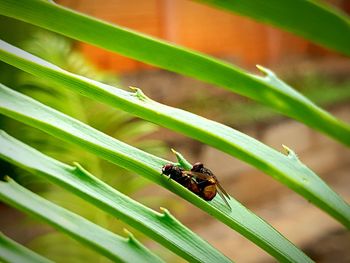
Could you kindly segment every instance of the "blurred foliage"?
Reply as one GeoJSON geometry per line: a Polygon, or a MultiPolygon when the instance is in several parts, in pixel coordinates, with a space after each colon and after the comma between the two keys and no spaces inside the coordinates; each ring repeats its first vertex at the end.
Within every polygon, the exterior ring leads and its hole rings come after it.
{"type": "MultiPolygon", "coordinates": [[[[25,73],[20,73],[12,82],[17,89],[26,94],[107,134],[143,150],[159,156],[165,155],[166,151],[165,144],[161,141],[143,138],[157,130],[158,126],[143,120],[137,119],[129,114],[86,98],[54,83],[50,83],[41,79],[25,73]]],[[[78,162],[85,168],[108,184],[129,196],[146,187],[149,181],[112,164],[100,159],[94,155],[82,150],[76,146],[58,140],[36,129],[5,119],[0,125],[15,137],[51,156],[66,163],[78,162]]],[[[74,50],[73,44],[66,38],[48,32],[38,31],[29,39],[23,42],[23,49],[73,73],[85,76],[107,84],[118,85],[118,80],[116,76],[97,69],[83,57],[79,52],[74,50]]],[[[76,196],[27,173],[22,170],[12,167],[6,167],[7,171],[19,179],[21,183],[30,187],[46,198],[66,208],[79,214],[103,227],[120,234],[125,225],[112,216],[105,213],[76,196]]],[[[61,233],[48,230],[48,233],[37,237],[28,245],[34,250],[56,261],[65,262],[101,262],[109,261],[61,233]]],[[[152,198],[146,198],[140,202],[150,205],[156,201],[152,198]]],[[[138,238],[145,238],[141,233],[135,233],[138,238]]]]}
{"type": "MultiPolygon", "coordinates": [[[[39,29],[37,27],[11,18],[0,15],[0,37],[1,39],[13,44],[17,44],[22,42],[28,38],[34,31],[39,29]]],[[[12,67],[5,63],[0,60],[0,82],[6,85],[13,87],[16,83],[17,77],[22,71],[14,67],[12,67]]],[[[1,124],[1,117],[0,119],[0,126],[1,124]]]]}

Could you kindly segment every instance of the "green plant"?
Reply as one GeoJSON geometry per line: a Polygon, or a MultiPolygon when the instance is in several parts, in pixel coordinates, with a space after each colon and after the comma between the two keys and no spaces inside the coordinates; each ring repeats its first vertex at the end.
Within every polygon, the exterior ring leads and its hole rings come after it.
{"type": "MultiPolygon", "coordinates": [[[[53,106],[57,109],[117,138],[121,139],[138,147],[157,154],[163,154],[165,149],[161,141],[151,140],[139,140],[139,138],[155,131],[157,127],[153,124],[137,119],[126,113],[84,98],[80,95],[61,88],[61,86],[27,74],[23,72],[19,76],[17,82],[17,89],[30,96],[53,106]],[[127,129],[128,133],[119,132],[127,129]],[[89,109],[94,109],[93,113],[89,109]]],[[[139,180],[135,184],[136,176],[125,170],[112,166],[108,163],[101,160],[92,155],[82,151],[77,147],[67,145],[63,143],[58,144],[52,137],[26,126],[22,127],[16,123],[8,127],[15,136],[30,144],[40,148],[44,152],[60,160],[67,162],[78,160],[86,167],[110,185],[129,195],[133,194],[148,184],[147,180],[139,180]],[[126,178],[122,180],[120,176],[104,176],[122,174],[126,178]]],[[[27,50],[69,71],[107,83],[117,85],[119,80],[114,76],[96,69],[78,52],[74,51],[69,40],[61,36],[48,32],[37,31],[21,45],[27,50]]],[[[44,197],[114,232],[120,232],[124,225],[115,220],[113,216],[107,215],[100,210],[72,194],[50,184],[46,184],[44,180],[39,180],[18,169],[14,175],[23,184],[35,189],[44,197]]],[[[29,245],[38,251],[48,243],[55,247],[66,245],[70,251],[74,251],[74,257],[69,258],[72,262],[82,259],[89,253],[87,249],[58,232],[50,232],[33,239],[29,245]]],[[[44,253],[59,261],[63,261],[66,255],[59,251],[46,249],[44,253]]],[[[95,261],[103,260],[96,254],[90,254],[89,259],[95,261]]],[[[144,239],[143,234],[135,233],[139,238],[144,239]]]]}
{"type": "MultiPolygon", "coordinates": [[[[119,192],[90,174],[77,163],[73,166],[69,166],[47,156],[24,144],[5,133],[1,132],[0,139],[2,147],[0,153],[2,158],[31,172],[73,193],[95,205],[101,209],[144,233],[146,233],[172,251],[191,261],[202,261],[206,259],[208,262],[217,260],[226,262],[228,259],[214,249],[207,243],[198,237],[178,221],[165,209],[160,213],[154,211],[144,206],[119,192]],[[180,245],[185,241],[193,244],[186,246],[180,245]],[[22,153],[20,155],[11,150],[15,148],[22,153]]],[[[10,198],[2,197],[9,203],[19,207],[23,210],[28,210],[30,214],[38,216],[58,228],[65,227],[60,225],[55,215],[51,217],[46,215],[45,211],[41,210],[40,205],[34,206],[30,203],[22,206],[18,200],[12,194],[10,198]]],[[[80,230],[73,231],[69,223],[66,230],[74,236],[83,236],[80,230]]],[[[66,217],[64,213],[56,212],[58,217],[62,216],[66,217]]],[[[61,258],[61,261],[71,260],[61,258]]],[[[66,253],[71,250],[68,247],[66,253]]],[[[90,258],[91,262],[96,259],[90,258]]],[[[54,208],[54,212],[58,209],[54,208]]]]}
{"type": "MultiPolygon", "coordinates": [[[[247,96],[272,107],[323,132],[349,146],[350,130],[349,126],[324,111],[280,80],[269,70],[259,67],[267,77],[258,77],[245,72],[234,66],[214,59],[119,27],[113,26],[44,1],[27,1],[20,6],[13,1],[7,0],[0,3],[2,13],[105,48],[156,65],[219,85],[247,96]],[[67,27],[67,23],[74,26],[67,27]]],[[[219,123],[202,118],[193,114],[160,104],[145,96],[139,88],[129,92],[72,73],[2,41],[1,44],[0,57],[3,61],[39,77],[82,94],[90,98],[113,106],[155,123],[185,134],[228,153],[258,168],[303,196],[332,216],[350,229],[350,206],[298,159],[294,152],[286,147],[287,155],[282,154],[246,135],[219,123]]],[[[280,261],[293,262],[306,262],[311,261],[308,257],[269,225],[249,211],[233,198],[229,201],[233,211],[229,211],[219,197],[210,202],[205,201],[175,182],[160,175],[161,167],[168,161],[147,153],[106,135],[81,122],[2,85],[0,89],[0,112],[10,117],[46,132],[65,141],[75,144],[119,166],[143,176],[182,197],[229,226],[254,242],[280,261]]],[[[11,155],[11,149],[18,149],[19,154],[24,152],[19,143],[7,136],[3,136],[11,145],[1,153],[3,158],[21,166],[29,166],[28,170],[38,171],[48,163],[25,164],[11,155]]],[[[9,203],[21,207],[29,213],[23,202],[14,200],[10,196],[8,190],[16,187],[19,195],[23,190],[11,183],[2,183],[2,198],[9,203]]],[[[179,245],[183,250],[181,255],[186,259],[196,259],[190,251],[194,250],[200,254],[200,249],[188,238],[183,238],[179,245]]],[[[177,154],[179,164],[188,170],[191,166],[181,155],[177,154]]],[[[207,251],[213,255],[224,258],[221,254],[211,247],[207,251]]],[[[82,178],[72,177],[77,183],[85,183],[82,178]]],[[[108,198],[106,191],[101,191],[101,198],[108,198]]],[[[136,220],[143,213],[137,213],[132,217],[136,220]]],[[[209,257],[197,261],[212,262],[209,257]]],[[[184,232],[181,228],[172,234],[180,234],[184,232]]],[[[148,232],[149,236],[156,239],[156,234],[148,232]]],[[[103,208],[102,204],[97,204],[90,199],[98,208],[103,208]]],[[[166,211],[162,217],[172,217],[166,211]]],[[[336,15],[328,12],[331,17],[336,15]]],[[[66,184],[65,189],[71,188],[66,184]]],[[[167,234],[161,237],[168,238],[167,234]]]]}
{"type": "MultiPolygon", "coordinates": [[[[14,0],[1,1],[1,14],[15,18],[65,35],[75,39],[80,40],[159,67],[195,78],[230,90],[266,105],[278,111],[330,136],[346,145],[350,146],[350,126],[318,107],[308,99],[278,78],[273,72],[261,66],[257,66],[264,76],[255,76],[235,66],[200,53],[143,35],[127,29],[98,20],[45,1],[27,1],[19,7],[14,0]],[[76,26],[67,28],[67,21],[76,26]],[[93,27],[95,34],[90,34],[93,27]]],[[[339,13],[322,8],[322,14],[318,14],[315,19],[323,19],[322,15],[324,11],[333,19],[328,20],[332,28],[345,28],[341,39],[349,37],[349,29],[350,25],[347,17],[339,13]],[[337,25],[339,20],[341,25],[337,25]]],[[[313,3],[309,5],[300,7],[299,12],[303,10],[320,10],[318,5],[313,3]]],[[[340,42],[339,38],[331,38],[334,43],[340,42]]],[[[301,31],[300,24],[295,26],[301,31]]],[[[316,35],[318,31],[311,32],[316,35]]]]}
{"type": "MultiPolygon", "coordinates": [[[[277,112],[266,106],[258,103],[249,101],[236,99],[234,100],[225,94],[215,97],[210,94],[197,92],[180,104],[178,108],[184,108],[192,112],[198,112],[210,118],[215,118],[220,122],[235,127],[240,127],[257,123],[266,123],[275,118],[282,118],[277,112]],[[206,107],[202,108],[205,103],[206,107]]],[[[329,77],[325,77],[315,71],[313,74],[305,73],[289,76],[290,81],[295,82],[295,86],[300,88],[305,96],[319,105],[326,107],[328,107],[338,103],[344,103],[350,99],[350,81],[347,80],[338,82],[333,80],[329,77]]]]}
{"type": "Polygon", "coordinates": [[[47,263],[51,262],[51,261],[44,258],[23,246],[6,237],[6,236],[1,233],[0,234],[0,256],[1,254],[3,259],[13,259],[13,261],[22,262],[34,262],[32,263],[40,262],[47,263]]]}

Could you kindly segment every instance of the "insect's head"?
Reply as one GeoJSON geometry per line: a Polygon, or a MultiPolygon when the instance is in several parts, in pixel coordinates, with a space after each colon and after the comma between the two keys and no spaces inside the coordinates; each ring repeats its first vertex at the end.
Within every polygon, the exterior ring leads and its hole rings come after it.
{"type": "Polygon", "coordinates": [[[199,171],[204,167],[203,163],[199,162],[198,162],[194,164],[191,170],[194,171],[199,171]]]}
{"type": "Polygon", "coordinates": [[[162,173],[166,175],[169,175],[173,170],[175,166],[172,164],[167,164],[163,166],[162,169],[162,173]]]}

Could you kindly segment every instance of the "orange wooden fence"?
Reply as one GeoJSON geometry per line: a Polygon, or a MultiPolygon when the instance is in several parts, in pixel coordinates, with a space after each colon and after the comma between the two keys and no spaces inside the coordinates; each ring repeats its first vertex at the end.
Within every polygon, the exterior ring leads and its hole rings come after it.
{"type": "MultiPolygon", "coordinates": [[[[328,54],[329,52],[323,50],[300,38],[272,27],[260,24],[250,19],[238,16],[187,0],[106,0],[102,1],[90,0],[62,0],[58,3],[79,11],[110,22],[123,26],[206,53],[225,59],[245,67],[251,67],[256,64],[269,65],[291,57],[318,54],[328,54]]],[[[120,56],[86,44],[81,44],[80,47],[87,57],[103,68],[118,72],[132,71],[150,67],[142,63],[120,56]]]]}

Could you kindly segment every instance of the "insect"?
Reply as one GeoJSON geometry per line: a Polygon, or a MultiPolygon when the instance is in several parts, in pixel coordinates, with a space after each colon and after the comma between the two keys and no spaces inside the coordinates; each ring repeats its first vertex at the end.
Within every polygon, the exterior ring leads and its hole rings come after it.
{"type": "Polygon", "coordinates": [[[172,179],[185,187],[205,200],[208,201],[212,200],[216,195],[218,193],[228,207],[231,208],[227,200],[231,198],[229,196],[226,192],[222,187],[219,182],[215,175],[208,169],[204,167],[202,163],[198,162],[193,165],[191,171],[186,171],[182,168],[171,164],[167,164],[163,166],[162,170],[162,174],[168,175],[172,179]]]}

